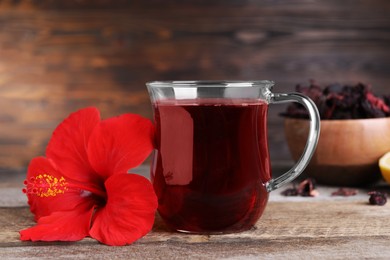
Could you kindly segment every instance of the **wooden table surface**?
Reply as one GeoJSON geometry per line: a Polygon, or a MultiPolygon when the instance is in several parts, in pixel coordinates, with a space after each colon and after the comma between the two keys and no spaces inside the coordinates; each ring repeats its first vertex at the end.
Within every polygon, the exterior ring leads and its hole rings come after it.
{"type": "MultiPolygon", "coordinates": [[[[349,197],[335,197],[330,194],[339,187],[319,187],[320,196],[314,198],[304,197],[285,197],[280,194],[282,188],[271,193],[270,200],[263,216],[252,230],[236,234],[220,235],[192,235],[169,232],[158,216],[153,229],[150,233],[130,246],[120,247],[111,247],[100,244],[92,239],[85,239],[81,241],[69,243],[61,242],[50,243],[44,242],[19,242],[18,230],[34,225],[25,197],[21,190],[24,173],[15,172],[11,175],[0,174],[0,259],[49,259],[53,258],[76,259],[184,259],[334,259],[388,259],[390,255],[390,202],[384,206],[372,206],[368,204],[367,189],[359,189],[359,193],[355,196],[349,197]]],[[[370,189],[378,189],[390,192],[390,187],[384,183],[380,183],[370,189]]],[[[147,167],[140,167],[140,173],[147,174],[147,167]]]]}

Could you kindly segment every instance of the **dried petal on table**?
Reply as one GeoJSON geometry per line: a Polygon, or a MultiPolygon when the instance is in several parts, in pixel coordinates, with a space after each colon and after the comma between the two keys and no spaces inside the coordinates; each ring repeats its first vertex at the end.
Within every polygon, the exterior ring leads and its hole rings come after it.
{"type": "Polygon", "coordinates": [[[339,188],[339,189],[331,194],[333,196],[353,196],[357,194],[358,192],[358,190],[349,188],[339,188]]]}
{"type": "Polygon", "coordinates": [[[316,181],[312,178],[307,178],[299,184],[298,189],[298,193],[302,196],[307,196],[314,197],[319,195],[318,191],[316,189],[316,181]]]}
{"type": "Polygon", "coordinates": [[[287,196],[297,196],[299,195],[296,187],[292,187],[294,188],[289,188],[281,192],[282,195],[287,196]]]}
{"type": "Polygon", "coordinates": [[[296,187],[294,184],[293,188],[289,188],[280,193],[283,195],[286,196],[300,196],[311,197],[315,197],[319,195],[319,192],[315,189],[316,183],[314,179],[313,178],[309,178],[304,180],[296,187]]]}
{"type": "Polygon", "coordinates": [[[387,200],[387,194],[385,193],[380,192],[376,191],[372,191],[367,194],[370,195],[369,200],[369,204],[373,205],[377,205],[382,206],[386,204],[387,200]]]}

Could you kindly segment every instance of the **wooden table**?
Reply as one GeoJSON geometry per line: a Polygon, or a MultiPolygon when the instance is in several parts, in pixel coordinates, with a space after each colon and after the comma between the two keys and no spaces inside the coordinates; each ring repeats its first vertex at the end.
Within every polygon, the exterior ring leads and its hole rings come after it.
{"type": "MultiPolygon", "coordinates": [[[[372,206],[368,204],[367,189],[360,189],[358,195],[351,197],[332,197],[331,192],[338,189],[334,187],[319,187],[320,194],[317,198],[299,197],[285,197],[280,194],[281,189],[271,193],[270,200],[265,212],[254,229],[243,233],[224,235],[191,235],[169,232],[158,216],[153,231],[130,246],[120,247],[111,247],[100,244],[92,239],[85,239],[81,241],[69,243],[61,242],[50,243],[42,242],[19,242],[18,230],[34,225],[31,214],[26,204],[26,200],[21,191],[24,173],[16,173],[6,175],[2,171],[0,179],[0,259],[48,259],[52,258],[79,259],[122,259],[126,258],[135,259],[261,259],[350,259],[375,258],[390,259],[390,202],[384,206],[372,206]]],[[[385,184],[378,184],[374,189],[381,189],[389,192],[390,188],[385,184]]],[[[146,174],[146,167],[140,167],[141,173],[146,174]]]]}

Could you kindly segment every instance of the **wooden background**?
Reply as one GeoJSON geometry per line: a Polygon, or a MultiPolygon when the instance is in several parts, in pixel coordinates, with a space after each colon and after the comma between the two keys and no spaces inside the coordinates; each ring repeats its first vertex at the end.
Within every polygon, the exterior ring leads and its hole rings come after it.
{"type": "MultiPolygon", "coordinates": [[[[329,0],[325,1],[305,0],[270,0],[170,1],[48,0],[0,0],[0,169],[15,170],[24,169],[32,157],[44,154],[45,147],[55,126],[71,112],[86,106],[97,106],[105,118],[127,112],[139,113],[151,119],[152,113],[144,82],[155,80],[235,79],[237,80],[268,79],[276,81],[275,92],[293,91],[296,84],[315,79],[322,84],[335,82],[354,83],[359,81],[372,84],[377,94],[390,94],[390,0],[329,0]]],[[[281,118],[276,115],[285,107],[275,106],[270,111],[270,136],[271,156],[274,161],[290,161],[290,156],[285,143],[281,118]]]]}

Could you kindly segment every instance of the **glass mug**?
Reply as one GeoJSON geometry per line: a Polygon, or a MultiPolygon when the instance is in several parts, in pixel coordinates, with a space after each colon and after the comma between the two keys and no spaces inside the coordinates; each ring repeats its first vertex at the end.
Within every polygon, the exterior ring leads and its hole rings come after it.
{"type": "Polygon", "coordinates": [[[155,149],[151,167],[151,179],[159,201],[158,212],[168,226],[177,231],[193,233],[229,233],[247,230],[253,227],[262,214],[268,201],[269,192],[293,180],[304,170],[313,154],[319,138],[320,120],[316,106],[309,98],[297,93],[282,94],[272,93],[273,81],[163,81],[146,83],[154,111],[154,118],[156,129],[155,149]],[[273,180],[271,173],[267,139],[267,116],[268,104],[280,103],[299,102],[310,112],[310,129],[307,144],[300,160],[287,172],[273,180]]]}

